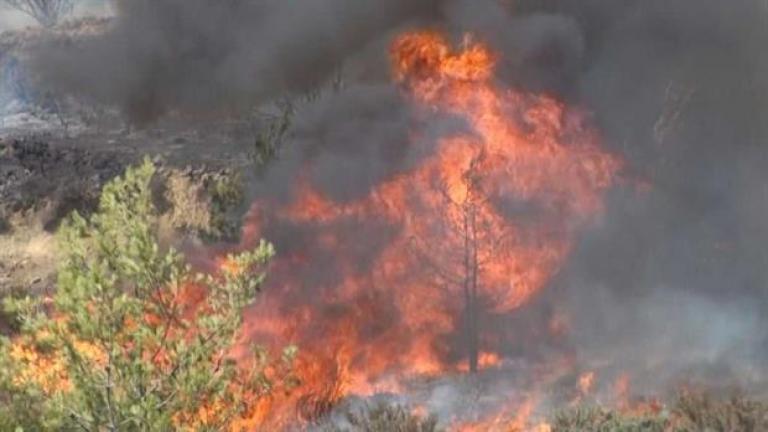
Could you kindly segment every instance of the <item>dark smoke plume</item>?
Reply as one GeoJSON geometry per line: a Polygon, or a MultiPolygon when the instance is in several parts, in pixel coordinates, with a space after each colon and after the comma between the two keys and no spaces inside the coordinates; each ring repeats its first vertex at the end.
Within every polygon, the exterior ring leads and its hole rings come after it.
{"type": "Polygon", "coordinates": [[[634,176],[648,182],[650,189],[644,194],[619,189],[610,196],[605,220],[586,235],[551,294],[569,300],[576,322],[578,344],[661,381],[676,373],[683,376],[712,373],[724,381],[732,378],[749,388],[765,377],[768,271],[765,265],[768,254],[768,171],[768,127],[764,119],[768,106],[768,55],[763,46],[768,37],[768,10],[764,1],[608,1],[576,1],[523,2],[520,13],[556,13],[578,21],[585,43],[582,61],[572,79],[559,86],[592,110],[608,145],[628,159],[634,176]]]}
{"type": "Polygon", "coordinates": [[[511,15],[509,7],[499,5],[493,0],[393,0],[387,1],[327,0],[312,2],[292,0],[117,0],[117,16],[106,33],[71,44],[54,41],[38,49],[32,63],[43,85],[58,91],[87,97],[94,101],[120,107],[133,121],[141,122],[151,121],[172,110],[225,114],[291,94],[306,92],[324,83],[340,68],[368,64],[367,76],[387,79],[388,66],[381,62],[388,37],[396,29],[418,25],[452,30],[459,36],[470,29],[505,53],[504,74],[511,79],[532,58],[543,56],[545,65],[526,69],[524,75],[541,84],[554,85],[562,81],[564,72],[548,66],[556,65],[567,71],[577,66],[583,43],[577,24],[570,17],[548,14],[520,17],[511,15]]]}
{"type": "Polygon", "coordinates": [[[136,121],[151,120],[170,110],[176,109],[206,112],[237,109],[273,99],[286,93],[307,91],[322,83],[347,57],[389,29],[430,12],[436,0],[403,0],[380,2],[341,0],[311,2],[288,0],[119,0],[117,17],[107,33],[81,42],[74,46],[57,44],[42,49],[36,57],[35,68],[45,83],[58,90],[87,96],[96,101],[119,106],[136,121]]]}

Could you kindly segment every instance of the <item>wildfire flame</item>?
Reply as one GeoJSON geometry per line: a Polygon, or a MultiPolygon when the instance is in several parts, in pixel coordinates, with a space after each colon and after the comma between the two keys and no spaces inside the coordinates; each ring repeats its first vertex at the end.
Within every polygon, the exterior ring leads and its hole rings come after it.
{"type": "MultiPolygon", "coordinates": [[[[530,301],[560,268],[571,250],[576,232],[602,211],[602,197],[620,170],[622,161],[600,149],[598,136],[584,114],[550,97],[530,94],[506,87],[493,78],[497,55],[483,44],[466,36],[458,49],[438,32],[413,32],[398,37],[391,46],[393,76],[406,98],[426,120],[438,116],[462,123],[462,131],[434,140],[414,130],[411,145],[427,155],[416,165],[403,170],[375,186],[364,198],[340,204],[325,196],[305,178],[297,179],[294,200],[287,204],[263,200],[255,202],[247,218],[243,241],[246,248],[263,237],[277,241],[292,236],[269,273],[269,284],[259,303],[247,314],[244,337],[276,350],[291,343],[301,348],[295,367],[299,386],[292,392],[279,391],[265,399],[258,394],[253,412],[233,425],[233,430],[277,430],[302,420],[313,421],[347,396],[402,391],[411,380],[471,370],[503,367],[505,335],[481,326],[483,315],[512,313],[530,301]],[[467,364],[473,349],[476,365],[467,364]]],[[[456,422],[452,431],[550,431],[548,424],[534,422],[535,396],[479,422],[456,422]]],[[[22,345],[14,345],[12,355],[31,365],[18,379],[38,382],[49,392],[66,390],[69,384],[58,361],[22,345]]],[[[568,317],[555,315],[544,331],[559,337],[568,331],[568,317]]],[[[594,391],[595,372],[586,372],[577,379],[581,397],[594,391]]],[[[621,376],[614,386],[618,399],[629,400],[629,376],[621,376]]],[[[219,272],[231,273],[243,271],[235,261],[223,259],[218,262],[219,272]]],[[[98,360],[101,352],[85,343],[76,348],[98,360]]],[[[203,299],[191,286],[186,301],[194,305],[203,299]]],[[[211,406],[196,414],[203,423],[211,406]]]]}
{"type": "MultiPolygon", "coordinates": [[[[622,163],[600,148],[598,135],[589,125],[585,115],[548,96],[531,95],[504,86],[494,79],[495,55],[488,47],[467,37],[456,50],[445,36],[432,31],[404,34],[391,44],[393,75],[409,101],[425,115],[451,116],[466,124],[466,131],[431,141],[414,130],[412,146],[427,149],[428,155],[417,165],[391,177],[374,187],[365,198],[345,203],[333,202],[303,177],[295,182],[296,199],[288,204],[256,201],[247,218],[244,240],[247,245],[263,236],[274,240],[287,231],[300,238],[296,246],[284,247],[270,274],[270,284],[259,304],[246,318],[246,335],[269,346],[291,343],[301,347],[297,371],[301,384],[296,394],[272,398],[259,409],[254,424],[276,428],[295,419],[296,412],[309,417],[350,394],[365,395],[383,391],[397,392],[408,379],[466,370],[466,357],[456,347],[469,313],[510,313],[528,302],[562,265],[572,246],[576,231],[600,212],[603,192],[611,185],[622,163]],[[470,297],[475,311],[467,307],[470,297]]],[[[477,345],[481,368],[501,365],[500,341],[479,327],[477,345]]],[[[519,415],[527,417],[530,407],[522,407],[519,415]]]]}
{"type": "MultiPolygon", "coordinates": [[[[304,177],[295,182],[296,199],[288,204],[256,201],[245,222],[244,247],[263,237],[279,240],[281,235],[294,236],[295,246],[285,248],[270,272],[269,285],[260,301],[247,315],[243,336],[274,350],[291,343],[301,347],[295,365],[299,386],[294,391],[277,391],[266,399],[256,394],[253,412],[233,424],[233,430],[277,430],[304,420],[313,421],[349,395],[365,396],[380,392],[400,393],[413,380],[504,366],[504,336],[481,326],[482,315],[511,313],[527,303],[559,269],[570,251],[575,233],[601,210],[602,197],[622,165],[618,159],[600,150],[598,137],[583,115],[550,97],[526,94],[503,86],[494,79],[495,53],[467,36],[457,50],[438,32],[418,32],[402,35],[391,45],[393,76],[408,100],[428,119],[438,115],[465,123],[464,131],[433,140],[414,131],[411,145],[427,154],[420,163],[386,179],[357,201],[338,203],[326,197],[304,177]]],[[[452,431],[550,431],[548,424],[533,422],[536,398],[530,396],[479,422],[455,422],[452,431]]],[[[11,354],[33,366],[20,380],[37,380],[50,391],[66,390],[68,382],[55,358],[46,358],[19,344],[11,354]]],[[[545,330],[555,336],[568,332],[567,318],[556,314],[545,330]]],[[[578,384],[582,396],[592,391],[594,372],[581,375],[578,384]]],[[[241,271],[237,263],[223,258],[217,262],[220,272],[235,273],[241,271]]],[[[628,397],[628,377],[615,385],[621,398],[628,397]]],[[[204,424],[214,405],[195,413],[204,424]]],[[[197,305],[201,300],[191,288],[186,301],[197,305]]],[[[78,348],[97,357],[99,353],[85,345],[78,348]]]]}
{"type": "Polygon", "coordinates": [[[594,386],[595,378],[595,373],[591,371],[581,374],[578,381],[578,385],[581,396],[585,396],[590,394],[594,386]]]}

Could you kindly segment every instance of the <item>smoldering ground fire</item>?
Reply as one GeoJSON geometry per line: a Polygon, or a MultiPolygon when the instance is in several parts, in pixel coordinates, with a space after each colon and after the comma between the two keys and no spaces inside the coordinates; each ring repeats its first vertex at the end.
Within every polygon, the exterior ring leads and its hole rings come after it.
{"type": "Polygon", "coordinates": [[[263,298],[248,314],[245,336],[274,349],[293,343],[300,347],[298,370],[302,385],[288,396],[266,400],[245,424],[266,429],[310,423],[356,397],[372,398],[381,393],[440,415],[442,424],[479,431],[538,427],[536,415],[559,403],[591,397],[633,409],[637,394],[659,396],[682,380],[702,381],[713,386],[736,384],[758,392],[764,391],[765,327],[766,154],[765,99],[768,65],[761,45],[768,33],[757,0],[726,5],[718,1],[512,2],[455,0],[387,3],[330,1],[303,11],[298,2],[150,2],[138,2],[123,9],[113,32],[87,42],[82,50],[32,59],[45,68],[38,77],[56,89],[120,107],[139,124],[167,113],[210,111],[215,118],[233,109],[316,87],[340,68],[346,87],[310,102],[299,111],[284,149],[250,186],[254,202],[244,221],[243,245],[265,236],[279,248],[263,298]],[[463,397],[472,387],[463,381],[472,369],[486,394],[469,405],[463,397]],[[142,38],[132,38],[136,29],[149,29],[142,38]],[[102,61],[118,55],[129,62],[102,61]]]}

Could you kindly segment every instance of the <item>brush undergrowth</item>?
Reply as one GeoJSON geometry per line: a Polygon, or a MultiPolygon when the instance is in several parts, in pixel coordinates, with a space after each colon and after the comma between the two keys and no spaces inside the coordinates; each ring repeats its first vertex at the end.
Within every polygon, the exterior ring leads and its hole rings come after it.
{"type": "MultiPolygon", "coordinates": [[[[549,420],[550,432],[763,432],[768,431],[768,404],[738,396],[722,399],[703,393],[683,392],[670,407],[656,412],[637,412],[613,410],[598,406],[580,406],[555,413],[549,420]]],[[[442,431],[436,418],[419,416],[402,407],[384,404],[373,406],[359,412],[346,413],[346,425],[323,429],[324,432],[437,432],[442,431]]],[[[504,432],[518,429],[507,429],[497,424],[498,429],[492,429],[504,432]]]]}
{"type": "Polygon", "coordinates": [[[289,391],[295,381],[289,374],[297,350],[290,346],[272,360],[266,350],[253,344],[242,345],[241,336],[244,309],[258,298],[274,248],[264,241],[252,249],[227,256],[221,268],[212,274],[197,274],[181,253],[159,242],[160,213],[154,204],[152,184],[157,175],[156,166],[149,159],[104,186],[97,211],[84,217],[75,212],[65,219],[58,231],[59,267],[55,293],[47,297],[31,295],[5,298],[3,309],[13,318],[19,331],[12,337],[0,337],[0,431],[44,432],[48,431],[133,432],[176,431],[224,432],[232,430],[236,421],[256,409],[259,401],[277,391],[289,391]],[[241,349],[245,356],[237,360],[229,353],[241,349]]]}
{"type": "Polygon", "coordinates": [[[551,432],[757,432],[768,431],[768,404],[752,400],[742,396],[735,396],[725,399],[720,399],[704,393],[682,392],[670,409],[653,414],[646,413],[642,414],[625,413],[609,410],[599,407],[579,407],[564,411],[555,415],[551,422],[551,432]]]}
{"type": "Polygon", "coordinates": [[[362,412],[350,412],[346,414],[346,418],[348,425],[344,427],[336,426],[326,430],[326,432],[440,432],[443,430],[438,428],[438,421],[434,416],[423,417],[413,413],[402,406],[385,404],[379,404],[368,408],[362,412]]]}
{"type": "Polygon", "coordinates": [[[551,423],[552,432],[665,432],[669,430],[670,422],[668,418],[662,415],[656,416],[641,415],[641,416],[628,415],[598,407],[580,407],[561,412],[555,415],[551,423]]]}

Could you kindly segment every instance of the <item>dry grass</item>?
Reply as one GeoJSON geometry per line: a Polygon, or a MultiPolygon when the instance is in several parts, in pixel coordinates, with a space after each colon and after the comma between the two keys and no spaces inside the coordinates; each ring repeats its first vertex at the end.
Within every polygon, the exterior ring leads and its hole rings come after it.
{"type": "Polygon", "coordinates": [[[207,195],[203,184],[195,181],[189,176],[177,170],[171,170],[168,175],[165,187],[165,198],[170,204],[170,208],[167,214],[168,222],[175,228],[203,231],[210,229],[211,225],[211,199],[207,195]]]}
{"type": "Polygon", "coordinates": [[[708,395],[700,393],[685,392],[680,395],[675,408],[676,419],[678,430],[687,431],[724,432],[751,432],[768,431],[768,404],[751,400],[741,396],[733,396],[727,399],[719,400],[708,395]]]}
{"type": "MultiPolygon", "coordinates": [[[[42,295],[52,287],[55,279],[56,263],[56,244],[54,236],[45,230],[41,224],[37,224],[20,229],[15,229],[8,233],[0,236],[0,301],[7,296],[12,296],[33,293],[42,295]]],[[[0,308],[0,333],[7,333],[13,329],[15,319],[11,316],[6,315],[0,308]]]]}
{"type": "Polygon", "coordinates": [[[742,396],[735,396],[725,399],[718,398],[704,393],[683,392],[669,410],[655,415],[637,415],[607,410],[600,407],[581,407],[562,412],[556,415],[552,421],[552,432],[761,432],[768,431],[768,404],[752,400],[742,396]]]}
{"type": "Polygon", "coordinates": [[[552,432],[669,432],[670,423],[668,419],[663,416],[642,416],[626,415],[618,412],[606,410],[599,407],[581,407],[557,414],[552,422],[552,432]]]}
{"type": "Polygon", "coordinates": [[[55,236],[43,229],[42,225],[33,225],[20,229],[16,229],[6,235],[0,235],[0,297],[17,286],[28,288],[39,291],[43,282],[49,279],[55,270],[56,259],[55,236]]]}
{"type": "Polygon", "coordinates": [[[402,406],[386,404],[378,404],[357,413],[350,412],[346,415],[349,426],[335,426],[327,430],[327,432],[441,432],[437,425],[437,419],[433,417],[422,417],[411,412],[402,406]]]}
{"type": "Polygon", "coordinates": [[[239,175],[234,172],[226,170],[212,171],[188,168],[182,169],[168,168],[161,174],[163,181],[162,187],[164,199],[168,207],[163,222],[174,230],[179,230],[195,233],[208,238],[232,237],[237,234],[238,225],[228,218],[228,212],[241,203],[243,198],[242,185],[239,175]]]}

